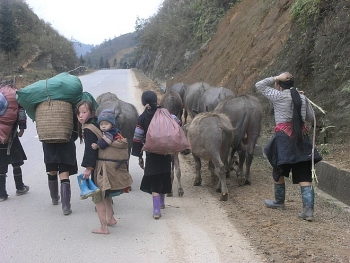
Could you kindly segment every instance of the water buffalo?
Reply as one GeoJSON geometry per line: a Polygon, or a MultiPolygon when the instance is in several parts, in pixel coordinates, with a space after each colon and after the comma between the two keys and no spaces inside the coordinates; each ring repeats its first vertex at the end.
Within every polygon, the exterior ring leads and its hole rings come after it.
{"type": "MultiPolygon", "coordinates": [[[[166,92],[172,91],[178,93],[180,95],[182,103],[184,103],[184,96],[187,89],[189,85],[184,83],[176,83],[174,84],[168,88],[167,88],[166,92]]],[[[181,120],[183,112],[183,108],[177,116],[181,120]]]]}
{"type": "MultiPolygon", "coordinates": [[[[160,101],[160,106],[167,109],[172,114],[179,117],[179,113],[182,112],[183,108],[183,104],[181,98],[179,94],[173,91],[167,91],[162,97],[160,101]]],[[[179,160],[178,153],[177,153],[172,156],[172,163],[171,180],[173,185],[174,177],[174,171],[175,169],[175,173],[178,183],[178,194],[179,196],[183,196],[184,192],[181,182],[181,173],[179,160]]],[[[168,193],[168,197],[173,195],[172,191],[171,193],[168,193]]]]}
{"type": "Polygon", "coordinates": [[[218,175],[219,179],[216,189],[217,192],[221,192],[220,201],[228,201],[228,191],[226,183],[226,177],[229,172],[228,159],[230,145],[233,139],[233,134],[234,130],[230,121],[226,115],[224,114],[209,112],[205,112],[197,115],[187,127],[186,125],[187,132],[187,136],[191,145],[192,153],[195,161],[196,175],[194,182],[194,186],[199,186],[201,183],[201,159],[209,161],[209,167],[212,176],[215,176],[214,168],[220,170],[218,175]]]}
{"type": "Polygon", "coordinates": [[[185,120],[184,123],[185,125],[187,122],[187,117],[189,113],[192,119],[193,119],[197,113],[195,112],[198,112],[198,105],[199,99],[202,95],[204,92],[210,88],[209,84],[203,82],[199,82],[199,83],[192,84],[192,85],[188,87],[184,95],[184,110],[185,108],[184,117],[185,120]]]}
{"type": "Polygon", "coordinates": [[[237,174],[237,179],[238,185],[250,184],[250,169],[253,158],[254,149],[260,132],[262,117],[262,108],[260,103],[256,97],[249,95],[241,95],[235,98],[230,97],[219,103],[214,112],[226,114],[229,118],[233,127],[235,128],[234,137],[232,144],[231,161],[230,166],[232,163],[234,154],[237,151],[239,155],[239,160],[237,174]],[[243,173],[243,168],[244,160],[246,163],[246,174],[243,173]]]}
{"type": "Polygon", "coordinates": [[[183,103],[184,95],[189,85],[184,83],[176,83],[174,84],[168,88],[167,88],[166,92],[172,91],[178,93],[180,96],[183,103]]]}
{"type": "Polygon", "coordinates": [[[227,97],[231,96],[234,97],[235,95],[232,91],[226,88],[222,87],[213,87],[205,91],[199,99],[198,106],[198,110],[197,114],[203,112],[209,112],[214,110],[217,105],[227,97]]]}
{"type": "Polygon", "coordinates": [[[102,94],[98,96],[96,100],[99,106],[96,111],[97,116],[101,111],[105,109],[109,109],[114,110],[116,118],[116,127],[120,130],[122,135],[127,139],[128,143],[129,157],[132,146],[132,142],[136,125],[137,125],[137,120],[139,115],[136,109],[133,105],[122,100],[118,99],[117,95],[112,93],[108,92],[102,94]]]}

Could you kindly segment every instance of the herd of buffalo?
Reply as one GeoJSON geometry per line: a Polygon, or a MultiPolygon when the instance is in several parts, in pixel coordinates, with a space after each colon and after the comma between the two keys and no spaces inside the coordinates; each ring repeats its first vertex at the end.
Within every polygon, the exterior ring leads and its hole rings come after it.
{"type": "MultiPolygon", "coordinates": [[[[250,167],[252,163],[254,150],[260,132],[262,117],[262,108],[257,98],[247,94],[237,96],[229,89],[222,87],[211,87],[208,83],[200,82],[190,85],[183,83],[177,83],[167,88],[160,100],[160,106],[166,108],[180,119],[184,118],[183,127],[191,146],[191,152],[195,161],[196,176],[193,184],[197,186],[201,184],[201,160],[207,161],[212,176],[218,176],[219,180],[216,191],[221,193],[220,201],[228,201],[228,193],[226,179],[230,174],[230,168],[236,160],[234,153],[238,152],[237,184],[241,186],[250,183],[250,167]],[[193,121],[187,123],[188,114],[193,121]],[[243,170],[244,162],[246,165],[245,174],[243,170]],[[216,169],[219,174],[214,174],[216,169]]],[[[101,95],[96,99],[101,109],[108,108],[115,109],[117,127],[128,140],[130,149],[135,127],[137,122],[138,114],[136,109],[133,105],[118,99],[116,95],[108,92],[101,95]]],[[[172,179],[174,179],[174,172],[178,182],[178,195],[182,196],[184,192],[181,183],[181,174],[178,154],[174,154],[173,159],[173,166],[172,179]]]]}

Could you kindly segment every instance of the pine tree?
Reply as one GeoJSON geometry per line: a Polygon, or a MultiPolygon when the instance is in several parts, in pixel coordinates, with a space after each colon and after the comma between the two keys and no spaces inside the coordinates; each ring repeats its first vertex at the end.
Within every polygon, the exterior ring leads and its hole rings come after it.
{"type": "Polygon", "coordinates": [[[104,61],[102,56],[101,56],[99,64],[99,67],[100,69],[104,67],[104,61]]]}
{"type": "Polygon", "coordinates": [[[10,5],[10,0],[0,0],[0,48],[7,54],[11,72],[12,74],[12,56],[18,52],[20,42],[14,21],[14,19],[10,5]]]}

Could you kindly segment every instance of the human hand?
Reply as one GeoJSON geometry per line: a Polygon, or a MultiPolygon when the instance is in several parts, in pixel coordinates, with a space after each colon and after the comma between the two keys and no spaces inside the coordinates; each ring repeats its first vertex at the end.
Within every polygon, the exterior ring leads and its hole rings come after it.
{"type": "Polygon", "coordinates": [[[91,147],[93,147],[91,148],[95,150],[99,148],[97,144],[96,143],[92,143],[91,147]]]}
{"type": "Polygon", "coordinates": [[[144,162],[142,157],[139,157],[139,165],[143,170],[144,168],[144,162]]]}
{"type": "Polygon", "coordinates": [[[18,137],[22,137],[23,133],[24,133],[24,129],[20,129],[22,130],[19,130],[18,134],[17,132],[18,136],[18,137]]]}
{"type": "Polygon", "coordinates": [[[276,79],[274,80],[278,81],[282,81],[282,82],[290,80],[293,78],[292,74],[288,72],[284,72],[282,73],[274,78],[276,79]]]}
{"type": "Polygon", "coordinates": [[[87,167],[83,173],[83,175],[84,179],[89,179],[89,178],[91,174],[92,170],[89,166],[88,169],[87,167]]]}

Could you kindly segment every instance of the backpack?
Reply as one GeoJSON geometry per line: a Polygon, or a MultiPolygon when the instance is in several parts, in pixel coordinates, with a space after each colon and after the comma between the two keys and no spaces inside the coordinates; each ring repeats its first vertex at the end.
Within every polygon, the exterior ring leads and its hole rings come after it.
{"type": "Polygon", "coordinates": [[[18,107],[18,103],[16,99],[16,89],[14,88],[10,85],[7,85],[0,88],[0,91],[6,99],[8,104],[8,105],[3,115],[0,116],[0,143],[4,144],[7,143],[13,127],[13,125],[17,120],[18,107]]]}
{"type": "Polygon", "coordinates": [[[142,150],[143,151],[164,155],[171,154],[171,155],[185,150],[190,149],[190,145],[187,139],[183,130],[177,122],[175,121],[166,108],[158,108],[155,113],[149,125],[146,135],[146,140],[142,150]]]}

